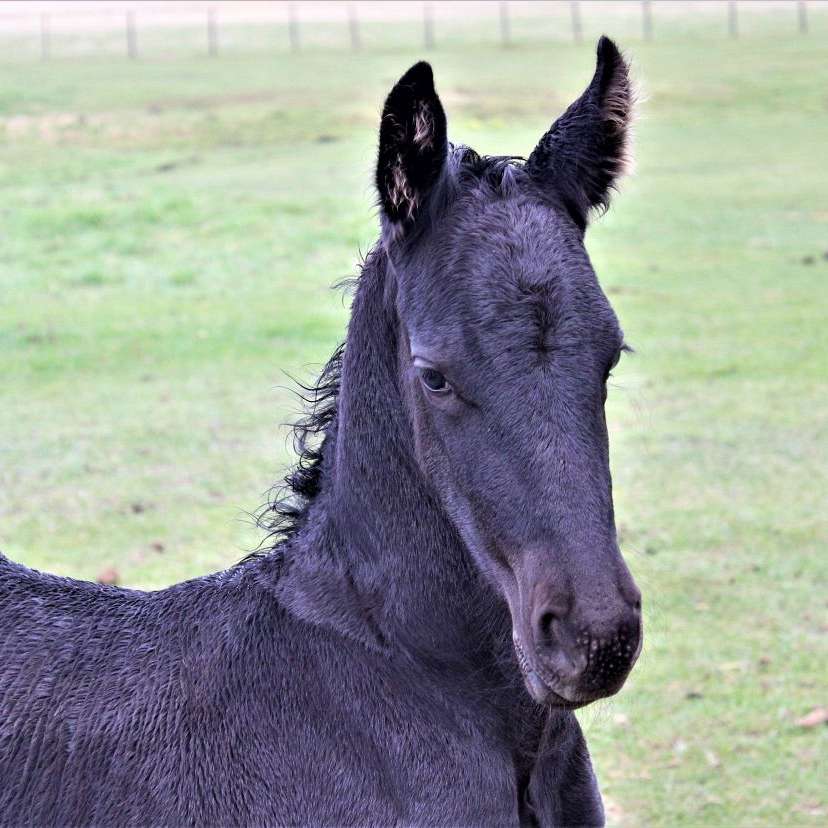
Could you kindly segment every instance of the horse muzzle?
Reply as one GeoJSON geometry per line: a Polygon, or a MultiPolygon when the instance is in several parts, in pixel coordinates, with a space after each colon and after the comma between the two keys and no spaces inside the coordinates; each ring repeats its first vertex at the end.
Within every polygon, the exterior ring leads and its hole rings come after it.
{"type": "Polygon", "coordinates": [[[562,707],[576,708],[614,694],[620,690],[640,654],[643,640],[640,593],[634,585],[613,601],[601,601],[601,614],[580,612],[568,602],[564,604],[544,599],[542,590],[535,592],[529,606],[522,607],[518,612],[524,623],[517,623],[513,613],[513,640],[515,652],[528,692],[539,703],[562,707]]]}

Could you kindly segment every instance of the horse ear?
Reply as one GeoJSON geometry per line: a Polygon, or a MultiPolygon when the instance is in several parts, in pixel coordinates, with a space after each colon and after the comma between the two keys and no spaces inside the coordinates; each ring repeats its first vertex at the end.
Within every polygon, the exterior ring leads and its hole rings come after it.
{"type": "Polygon", "coordinates": [[[613,41],[603,35],[597,44],[597,63],[595,73],[587,89],[552,126],[542,138],[526,162],[526,168],[543,186],[554,187],[563,199],[565,205],[581,229],[585,229],[590,208],[605,209],[609,206],[610,192],[629,165],[628,147],[634,95],[627,65],[613,41]]]}
{"type": "Polygon", "coordinates": [[[390,92],[384,106],[379,135],[379,147],[376,182],[382,210],[389,221],[399,227],[413,222],[418,210],[440,174],[447,157],[446,117],[434,87],[432,69],[427,62],[419,62],[408,70],[390,92]]]}

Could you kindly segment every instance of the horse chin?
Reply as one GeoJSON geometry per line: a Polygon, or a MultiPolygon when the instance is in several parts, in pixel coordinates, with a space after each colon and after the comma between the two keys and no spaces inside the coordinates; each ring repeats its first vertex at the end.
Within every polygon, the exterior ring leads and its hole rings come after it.
{"type": "Polygon", "coordinates": [[[549,707],[574,710],[584,706],[590,702],[567,699],[552,688],[532,669],[524,673],[524,682],[529,694],[537,704],[549,707]]]}
{"type": "Polygon", "coordinates": [[[518,663],[528,693],[537,704],[550,707],[574,710],[587,705],[590,700],[571,699],[556,691],[553,687],[531,664],[519,642],[514,638],[514,645],[518,663]]]}

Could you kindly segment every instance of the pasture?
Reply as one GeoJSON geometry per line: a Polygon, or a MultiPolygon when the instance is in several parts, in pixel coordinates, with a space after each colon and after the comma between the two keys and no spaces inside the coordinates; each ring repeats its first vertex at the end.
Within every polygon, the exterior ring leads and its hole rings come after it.
{"type": "MultiPolygon", "coordinates": [[[[262,537],[250,518],[292,457],[282,424],[299,410],[288,374],[308,380],[344,335],[348,300],[329,286],[355,273],[356,259],[377,237],[372,178],[379,107],[392,82],[423,53],[403,46],[352,53],[311,47],[298,54],[234,53],[217,60],[184,55],[131,62],[114,55],[61,58],[44,64],[3,55],[0,74],[0,550],[31,567],[149,590],[233,564],[262,537]]],[[[629,53],[644,94],[637,134],[637,171],[587,237],[592,260],[636,353],[616,369],[608,404],[617,517],[627,560],[645,596],[645,650],[622,694],[581,713],[614,825],[825,825],[828,728],[798,726],[797,720],[828,701],[824,671],[828,656],[828,403],[828,208],[825,197],[828,131],[828,54],[820,17],[811,36],[761,31],[737,41],[667,31],[650,44],[607,29],[629,53]]],[[[520,42],[509,48],[454,39],[429,54],[454,140],[493,154],[524,154],[592,75],[593,44],[520,42]]]]}

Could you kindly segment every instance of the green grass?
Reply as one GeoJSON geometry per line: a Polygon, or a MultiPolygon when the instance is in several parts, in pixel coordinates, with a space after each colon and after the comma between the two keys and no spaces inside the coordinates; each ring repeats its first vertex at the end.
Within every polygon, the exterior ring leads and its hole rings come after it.
{"type": "MultiPolygon", "coordinates": [[[[283,370],[308,378],[343,335],[347,308],[329,285],[350,273],[377,233],[370,186],[378,108],[392,80],[420,54],[403,46],[352,53],[309,48],[297,56],[231,53],[216,61],[188,55],[131,64],[116,56],[2,64],[0,85],[0,549],[31,566],[91,580],[113,566],[121,583],[149,589],[226,566],[260,539],[248,518],[290,457],[282,428],[298,408],[283,370]]],[[[794,720],[826,703],[828,488],[828,209],[826,194],[828,53],[822,37],[799,37],[791,30],[729,42],[719,33],[660,32],[655,43],[628,42],[646,98],[638,128],[638,172],[587,237],[592,260],[638,354],[621,362],[609,402],[617,512],[624,550],[646,598],[646,648],[624,692],[582,714],[615,823],[634,825],[825,825],[828,728],[802,729],[794,720]]],[[[530,40],[507,50],[456,38],[431,54],[454,137],[484,152],[526,153],[554,115],[581,90],[592,68],[592,47],[530,40]]]]}

